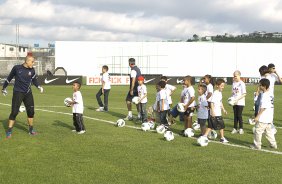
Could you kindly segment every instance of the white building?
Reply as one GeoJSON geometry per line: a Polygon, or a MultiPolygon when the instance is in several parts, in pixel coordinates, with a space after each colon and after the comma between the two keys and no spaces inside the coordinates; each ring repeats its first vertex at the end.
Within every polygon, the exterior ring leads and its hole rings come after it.
{"type": "Polygon", "coordinates": [[[0,43],[0,57],[26,57],[28,52],[28,47],[26,46],[20,46],[22,45],[18,46],[13,44],[6,44],[0,43]]]}

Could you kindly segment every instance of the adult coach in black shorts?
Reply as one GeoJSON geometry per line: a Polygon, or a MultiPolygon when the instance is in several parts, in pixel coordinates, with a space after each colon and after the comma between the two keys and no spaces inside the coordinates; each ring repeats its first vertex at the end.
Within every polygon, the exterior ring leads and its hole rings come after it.
{"type": "MultiPolygon", "coordinates": [[[[138,90],[137,92],[138,83],[137,79],[140,75],[141,77],[141,72],[139,68],[135,65],[135,60],[134,58],[130,58],[129,61],[129,65],[131,69],[130,78],[130,89],[127,95],[126,100],[128,110],[128,114],[126,118],[123,120],[133,120],[132,109],[132,99],[134,96],[138,96],[138,90]]],[[[137,111],[139,112],[138,105],[137,107],[137,111]]]]}
{"type": "Polygon", "coordinates": [[[26,108],[28,125],[29,125],[29,134],[32,135],[36,135],[36,133],[33,129],[34,107],[34,102],[33,95],[31,89],[31,85],[32,83],[39,89],[42,94],[44,89],[40,86],[39,86],[33,66],[34,62],[34,57],[30,56],[25,57],[25,62],[21,65],[15,65],[12,69],[9,75],[3,85],[2,93],[5,97],[7,95],[7,91],[6,88],[12,79],[15,78],[14,88],[13,91],[12,104],[11,113],[9,117],[8,129],[6,133],[6,138],[11,138],[13,125],[14,125],[16,117],[19,111],[19,108],[22,102],[23,102],[26,108]]]}

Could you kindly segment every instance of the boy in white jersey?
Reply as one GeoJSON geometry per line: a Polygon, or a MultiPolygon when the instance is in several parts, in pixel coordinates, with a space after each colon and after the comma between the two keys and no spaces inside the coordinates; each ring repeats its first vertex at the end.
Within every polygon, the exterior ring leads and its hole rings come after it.
{"type": "Polygon", "coordinates": [[[73,94],[73,98],[71,102],[68,103],[72,106],[73,118],[73,124],[75,128],[76,129],[72,131],[74,132],[77,132],[78,134],[82,134],[86,132],[85,129],[85,127],[83,121],[83,114],[84,108],[82,95],[80,91],[81,84],[77,82],[74,82],[73,85],[73,89],[74,93],[73,94]]]}
{"type": "Polygon", "coordinates": [[[269,142],[271,147],[275,149],[277,149],[277,144],[275,138],[274,133],[272,129],[274,109],[273,102],[273,97],[271,93],[268,89],[270,85],[270,81],[265,78],[260,80],[259,85],[260,83],[260,88],[263,93],[261,99],[260,104],[259,111],[255,119],[256,124],[255,128],[254,137],[254,144],[250,146],[251,148],[256,149],[261,149],[261,141],[262,135],[265,131],[266,137],[269,142]]]}
{"type": "Polygon", "coordinates": [[[142,76],[140,76],[137,78],[139,86],[137,88],[139,100],[138,107],[139,105],[140,116],[142,124],[143,123],[147,121],[147,113],[146,109],[147,99],[147,89],[145,85],[144,84],[144,77],[142,76]]]}
{"type": "Polygon", "coordinates": [[[157,108],[160,115],[160,123],[166,126],[167,128],[169,125],[167,119],[167,115],[168,111],[170,108],[168,102],[167,92],[166,92],[165,88],[166,82],[162,81],[161,80],[158,84],[158,85],[160,88],[160,90],[158,94],[159,94],[159,98],[158,96],[159,101],[157,105],[157,108]]]}
{"type": "Polygon", "coordinates": [[[102,73],[103,73],[101,81],[102,83],[102,87],[98,92],[96,95],[96,98],[99,105],[99,107],[96,111],[102,112],[103,111],[108,111],[108,98],[110,91],[111,87],[110,82],[110,77],[108,73],[108,66],[106,65],[105,64],[102,68],[102,73]],[[101,99],[101,98],[102,95],[104,95],[104,106],[101,99]]]}
{"type": "Polygon", "coordinates": [[[234,97],[235,101],[233,108],[234,116],[234,126],[232,131],[231,134],[235,134],[235,133],[239,132],[239,134],[244,134],[243,127],[243,120],[242,115],[243,109],[245,105],[246,87],[245,83],[241,80],[241,72],[238,70],[236,70],[233,74],[234,79],[233,77],[232,92],[232,97],[234,97]],[[238,122],[239,124],[239,131],[237,130],[238,128],[238,122]]]}
{"type": "Polygon", "coordinates": [[[228,143],[229,142],[224,136],[224,131],[225,125],[222,116],[222,110],[226,115],[227,113],[227,112],[224,107],[222,101],[222,92],[224,88],[225,84],[225,81],[222,79],[217,79],[216,84],[216,86],[217,90],[215,90],[211,98],[211,104],[210,115],[211,117],[209,122],[208,120],[208,128],[205,133],[204,135],[206,138],[208,134],[212,129],[216,130],[220,130],[220,135],[221,137],[220,142],[224,143],[228,143]]]}
{"type": "Polygon", "coordinates": [[[172,103],[172,99],[171,95],[174,93],[177,88],[175,86],[168,84],[167,85],[168,80],[166,76],[162,76],[161,79],[161,81],[165,81],[166,83],[165,90],[167,91],[168,97],[168,102],[171,109],[172,103]]]}
{"type": "Polygon", "coordinates": [[[206,122],[208,118],[208,104],[205,93],[206,93],[207,89],[207,86],[203,84],[200,84],[198,87],[198,103],[197,108],[198,112],[197,115],[198,119],[198,123],[200,124],[201,131],[201,135],[204,135],[206,131],[206,122]]]}
{"type": "Polygon", "coordinates": [[[189,76],[184,77],[183,82],[184,80],[184,85],[185,87],[182,92],[181,102],[184,103],[185,106],[184,107],[185,110],[184,115],[184,122],[185,120],[184,126],[184,130],[181,132],[183,132],[188,128],[192,128],[192,118],[195,108],[196,105],[195,100],[195,91],[192,85],[192,77],[188,75],[189,76]]]}

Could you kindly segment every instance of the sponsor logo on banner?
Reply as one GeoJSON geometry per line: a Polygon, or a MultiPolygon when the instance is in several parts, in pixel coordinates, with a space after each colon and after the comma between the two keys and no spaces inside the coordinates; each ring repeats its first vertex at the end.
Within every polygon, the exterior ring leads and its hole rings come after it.
{"type": "MultiPolygon", "coordinates": [[[[129,76],[110,76],[111,85],[128,85],[130,84],[130,80],[129,76]]],[[[101,80],[101,76],[87,76],[87,80],[86,85],[102,85],[101,80]]]]}
{"type": "Polygon", "coordinates": [[[73,82],[81,78],[78,77],[70,80],[67,78],[66,80],[66,84],[72,83],[73,82]]]}
{"type": "Polygon", "coordinates": [[[144,83],[146,84],[156,79],[154,78],[147,80],[145,78],[144,83]]]}
{"type": "Polygon", "coordinates": [[[45,78],[44,83],[47,84],[54,82],[54,81],[59,79],[60,78],[56,78],[48,80],[49,79],[45,78]]]}

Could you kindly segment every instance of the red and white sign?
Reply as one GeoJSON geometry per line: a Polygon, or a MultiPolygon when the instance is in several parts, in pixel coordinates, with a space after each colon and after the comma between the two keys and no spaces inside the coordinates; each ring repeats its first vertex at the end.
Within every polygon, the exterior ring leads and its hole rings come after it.
{"type": "MultiPolygon", "coordinates": [[[[111,85],[128,85],[130,84],[130,80],[129,76],[110,76],[111,81],[111,85]]],[[[86,86],[87,85],[102,85],[101,82],[101,76],[87,76],[86,86]]]]}

